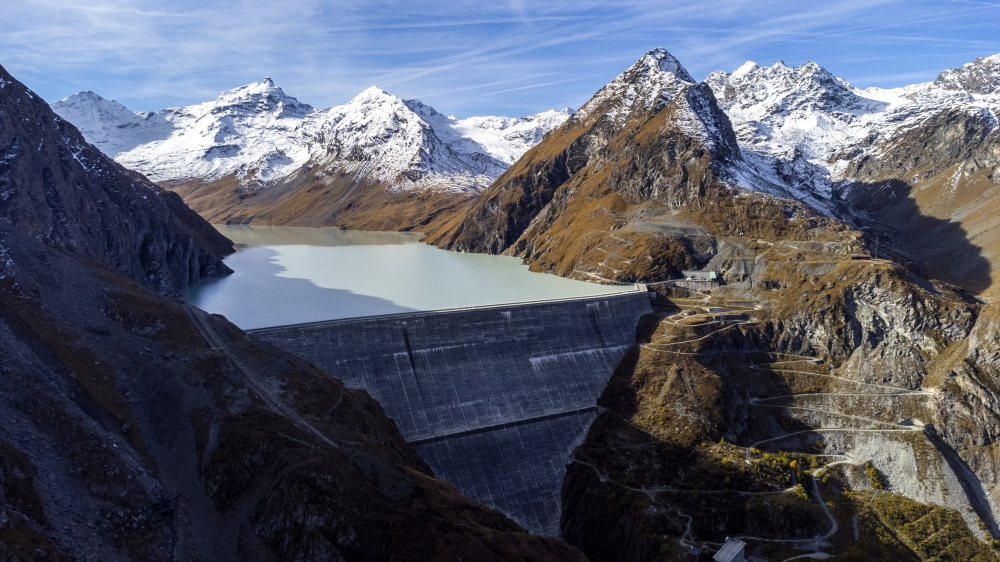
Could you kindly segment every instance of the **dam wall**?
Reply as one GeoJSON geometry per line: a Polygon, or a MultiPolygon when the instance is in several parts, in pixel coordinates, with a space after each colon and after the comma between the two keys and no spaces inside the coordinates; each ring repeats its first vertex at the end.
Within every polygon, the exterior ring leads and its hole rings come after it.
{"type": "Polygon", "coordinates": [[[653,311],[647,291],[632,291],[595,297],[360,318],[251,330],[252,335],[312,362],[352,388],[365,388],[396,422],[402,434],[440,478],[452,483],[468,496],[502,512],[535,534],[558,535],[561,506],[560,494],[566,466],[597,414],[596,402],[627,349],[634,343],[638,318],[653,311]]]}

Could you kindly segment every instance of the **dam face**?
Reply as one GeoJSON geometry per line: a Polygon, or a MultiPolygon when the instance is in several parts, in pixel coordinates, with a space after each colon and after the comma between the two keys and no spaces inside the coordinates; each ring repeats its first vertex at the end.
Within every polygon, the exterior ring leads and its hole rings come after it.
{"type": "Polygon", "coordinates": [[[596,402],[627,349],[634,343],[639,317],[652,311],[648,292],[636,291],[597,297],[351,319],[254,330],[253,335],[314,363],[350,387],[366,389],[396,422],[402,434],[439,477],[455,485],[467,496],[502,512],[534,534],[558,535],[561,506],[560,494],[567,464],[597,415],[596,402]]]}

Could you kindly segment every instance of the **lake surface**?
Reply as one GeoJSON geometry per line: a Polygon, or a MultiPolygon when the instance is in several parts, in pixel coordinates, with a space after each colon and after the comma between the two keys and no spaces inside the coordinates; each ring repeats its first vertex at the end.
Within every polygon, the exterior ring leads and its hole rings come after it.
{"type": "Polygon", "coordinates": [[[235,225],[215,225],[219,231],[237,244],[238,251],[224,260],[235,273],[188,287],[181,299],[211,313],[221,314],[243,329],[247,329],[344,318],[604,294],[622,291],[623,287],[594,284],[530,271],[518,258],[450,252],[419,242],[420,234],[387,232],[343,231],[336,229],[235,225]]]}

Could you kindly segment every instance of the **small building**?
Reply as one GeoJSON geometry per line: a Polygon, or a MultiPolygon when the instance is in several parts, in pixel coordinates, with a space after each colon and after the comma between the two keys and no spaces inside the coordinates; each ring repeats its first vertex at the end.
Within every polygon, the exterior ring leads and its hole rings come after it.
{"type": "Polygon", "coordinates": [[[681,270],[681,278],[666,281],[666,284],[687,289],[692,291],[703,292],[710,292],[720,286],[721,279],[717,272],[709,271],[681,270]]]}
{"type": "Polygon", "coordinates": [[[717,562],[746,562],[744,556],[745,542],[735,539],[729,539],[714,556],[713,560],[717,562]]]}
{"type": "Polygon", "coordinates": [[[682,276],[685,280],[704,281],[711,281],[718,282],[718,272],[712,271],[682,270],[682,276]]]}

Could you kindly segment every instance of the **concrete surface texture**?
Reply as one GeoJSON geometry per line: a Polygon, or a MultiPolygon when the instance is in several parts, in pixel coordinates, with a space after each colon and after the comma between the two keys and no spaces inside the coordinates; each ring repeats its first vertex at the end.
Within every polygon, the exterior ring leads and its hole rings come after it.
{"type": "Polygon", "coordinates": [[[256,337],[309,360],[349,386],[368,390],[438,476],[454,484],[466,495],[505,514],[535,534],[558,535],[561,486],[573,449],[582,442],[596,414],[596,401],[626,350],[634,343],[638,319],[653,310],[645,290],[619,294],[555,301],[372,317],[251,330],[256,337]]]}

